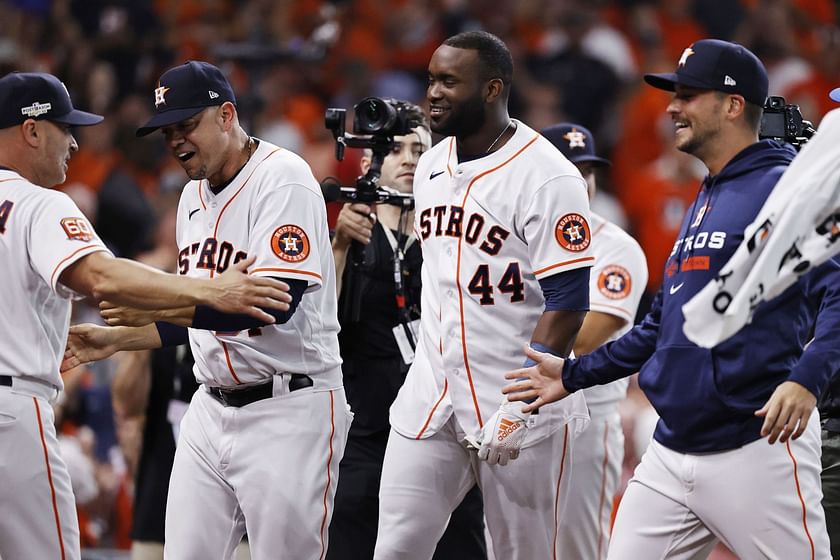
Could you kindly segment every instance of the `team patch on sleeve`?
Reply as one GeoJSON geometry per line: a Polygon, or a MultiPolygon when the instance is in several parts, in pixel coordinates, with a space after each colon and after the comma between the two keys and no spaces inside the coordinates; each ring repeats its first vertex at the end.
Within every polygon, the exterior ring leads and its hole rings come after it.
{"type": "Polygon", "coordinates": [[[86,242],[94,238],[94,233],[92,228],[86,219],[77,217],[69,218],[70,217],[61,219],[61,225],[70,240],[78,240],[86,242]]]}
{"type": "Polygon", "coordinates": [[[610,299],[616,300],[628,297],[630,293],[632,284],[631,278],[629,273],[624,267],[617,265],[609,265],[602,270],[598,278],[598,287],[600,292],[605,296],[610,299]]]}
{"type": "Polygon", "coordinates": [[[565,215],[559,219],[555,227],[555,237],[560,246],[569,251],[576,252],[580,252],[585,250],[590,246],[591,240],[591,235],[589,226],[587,221],[582,215],[575,213],[571,213],[565,215]]]}
{"type": "Polygon", "coordinates": [[[296,263],[304,260],[308,257],[310,250],[310,244],[307,236],[303,229],[295,225],[287,224],[276,229],[272,235],[271,242],[271,246],[275,255],[286,262],[296,263]]]}

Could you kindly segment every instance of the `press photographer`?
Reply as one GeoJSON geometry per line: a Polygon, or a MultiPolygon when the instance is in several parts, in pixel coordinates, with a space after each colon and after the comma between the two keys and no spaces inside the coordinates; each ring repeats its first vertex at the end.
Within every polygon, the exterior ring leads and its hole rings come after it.
{"type": "MultiPolygon", "coordinates": [[[[407,102],[367,98],[355,106],[354,134],[344,134],[344,110],[328,109],[326,122],[337,140],[336,158],[342,159],[344,146],[366,148],[361,161],[361,175],[354,186],[341,187],[333,182],[321,183],[326,199],[347,201],[338,217],[332,247],[336,265],[341,330],[339,338],[346,395],[355,415],[340,468],[327,560],[372,559],[377,534],[379,481],[389,432],[389,409],[412,362],[420,304],[421,250],[413,235],[413,206],[412,189],[417,160],[431,145],[429,126],[420,107],[407,102]],[[359,247],[359,252],[348,260],[352,245],[359,247]]],[[[485,558],[481,495],[475,487],[451,516],[450,525],[439,544],[435,559],[485,558]]]]}

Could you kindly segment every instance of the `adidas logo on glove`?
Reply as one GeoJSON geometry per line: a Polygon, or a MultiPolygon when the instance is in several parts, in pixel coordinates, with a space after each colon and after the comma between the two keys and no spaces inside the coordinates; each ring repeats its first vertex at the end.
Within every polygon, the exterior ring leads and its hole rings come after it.
{"type": "Polygon", "coordinates": [[[499,429],[497,434],[497,438],[500,442],[504,440],[523,425],[519,422],[514,422],[506,418],[501,418],[499,425],[499,429]]]}

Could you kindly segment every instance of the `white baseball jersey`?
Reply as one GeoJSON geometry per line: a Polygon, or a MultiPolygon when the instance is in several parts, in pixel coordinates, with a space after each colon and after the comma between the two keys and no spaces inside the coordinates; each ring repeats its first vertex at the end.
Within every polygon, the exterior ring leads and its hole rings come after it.
{"type": "Polygon", "coordinates": [[[97,237],[86,218],[66,194],[34,185],[12,170],[0,169],[0,261],[4,264],[0,284],[0,302],[4,311],[0,316],[0,332],[4,333],[0,358],[0,375],[13,377],[13,386],[0,385],[0,415],[3,425],[3,435],[0,439],[0,456],[14,460],[0,461],[0,476],[7,490],[0,497],[5,516],[0,524],[0,556],[7,558],[80,558],[79,529],[70,477],[61,456],[55,431],[53,411],[48,402],[56,398],[64,385],[58,371],[67,340],[73,292],[57,282],[65,268],[91,253],[108,250],[97,237]]]}
{"type": "MultiPolygon", "coordinates": [[[[641,297],[647,283],[648,275],[645,255],[636,240],[616,225],[593,213],[591,217],[593,230],[592,250],[595,257],[595,263],[590,274],[590,310],[617,316],[627,321],[624,327],[615,333],[609,340],[614,340],[631,329],[641,297]]],[[[605,385],[595,386],[583,390],[588,406],[592,408],[617,402],[625,397],[630,378],[624,378],[605,385]]]]}
{"type": "MultiPolygon", "coordinates": [[[[466,434],[474,434],[500,406],[505,372],[521,367],[524,361],[523,346],[528,343],[545,306],[538,279],[593,264],[590,221],[586,185],[576,168],[537,132],[518,121],[515,134],[501,149],[478,159],[458,163],[455,137],[445,139],[421,157],[415,174],[415,229],[423,250],[421,339],[414,362],[391,410],[391,426],[405,437],[424,438],[435,434],[453,413],[466,434]]],[[[587,418],[584,396],[576,394],[560,402],[542,408],[528,434],[525,446],[533,445],[573,418],[587,418]]]]}
{"type": "Polygon", "coordinates": [[[58,283],[61,273],[69,266],[91,253],[107,250],[83,214],[66,194],[34,185],[12,170],[0,169],[0,262],[4,263],[0,284],[0,299],[3,309],[0,319],[0,332],[5,332],[3,350],[0,354],[0,375],[35,377],[60,389],[64,387],[58,369],[65,349],[70,320],[72,291],[58,283]]]}
{"type": "Polygon", "coordinates": [[[196,360],[195,374],[198,381],[211,386],[232,386],[263,381],[278,373],[299,373],[311,376],[317,387],[341,387],[334,264],[330,244],[324,198],[309,167],[298,155],[262,140],[248,162],[229,185],[216,196],[206,180],[188,182],[182,194],[177,217],[177,241],[179,249],[179,274],[195,277],[211,277],[250,255],[258,257],[249,272],[256,275],[305,280],[308,284],[307,291],[289,321],[281,325],[270,325],[246,331],[229,333],[189,329],[191,347],[196,360]]]}
{"type": "MultiPolygon", "coordinates": [[[[560,523],[557,538],[560,548],[568,557],[601,560],[606,557],[610,532],[610,519],[614,497],[618,489],[624,452],[624,440],[618,408],[618,402],[625,397],[629,379],[624,378],[605,385],[591,387],[582,391],[590,410],[591,422],[575,441],[575,451],[572,458],[573,483],[567,491],[567,512],[574,512],[575,523],[560,523]]],[[[590,310],[613,315],[625,320],[626,324],[609,339],[615,339],[631,329],[639,302],[647,282],[647,269],[645,256],[637,242],[618,226],[593,213],[592,218],[593,253],[597,259],[590,275],[590,310]]]]}

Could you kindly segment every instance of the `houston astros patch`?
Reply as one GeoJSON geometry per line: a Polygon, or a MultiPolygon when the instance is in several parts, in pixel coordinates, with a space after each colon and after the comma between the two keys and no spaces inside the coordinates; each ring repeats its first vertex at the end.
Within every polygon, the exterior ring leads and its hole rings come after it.
{"type": "Polygon", "coordinates": [[[565,215],[559,219],[555,227],[555,237],[560,246],[569,251],[576,252],[580,252],[586,250],[589,246],[591,242],[591,235],[589,226],[587,221],[582,215],[575,213],[571,213],[565,215]]]}
{"type": "Polygon", "coordinates": [[[600,293],[610,299],[616,300],[625,298],[630,294],[631,288],[631,278],[629,273],[624,267],[617,265],[609,265],[602,270],[598,278],[598,286],[600,293]]]}
{"type": "Polygon", "coordinates": [[[286,262],[296,263],[304,260],[308,257],[310,250],[310,245],[308,237],[302,228],[292,224],[287,224],[276,229],[273,234],[271,240],[271,246],[275,255],[286,262]]]}

